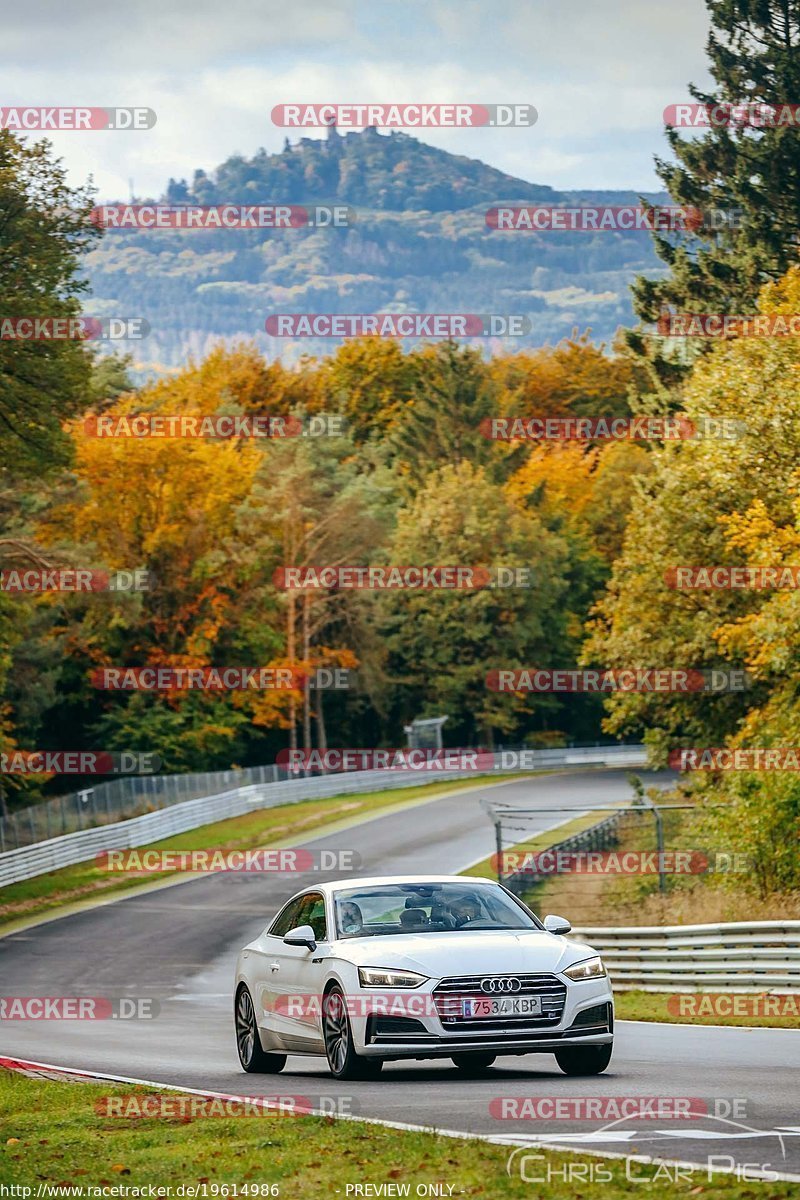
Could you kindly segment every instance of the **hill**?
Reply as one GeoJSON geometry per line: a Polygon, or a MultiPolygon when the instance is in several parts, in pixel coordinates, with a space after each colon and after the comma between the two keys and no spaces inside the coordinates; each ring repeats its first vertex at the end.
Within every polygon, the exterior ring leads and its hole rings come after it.
{"type": "Polygon", "coordinates": [[[400,132],[382,135],[372,129],[343,136],[333,131],[326,140],[303,138],[279,154],[230,157],[210,175],[198,169],[191,182],[170,180],[160,201],[209,205],[227,203],[347,204],[356,209],[356,222],[348,228],[269,230],[111,230],[87,259],[92,295],[85,308],[93,315],[144,316],[153,330],[144,342],[126,344],[143,370],[180,365],[189,353],[202,357],[217,340],[255,339],[267,353],[292,361],[304,353],[330,353],[337,341],[270,338],[263,329],[266,316],[276,312],[355,312],[396,311],[527,314],[532,324],[530,334],[507,342],[519,347],[558,342],[575,328],[590,328],[594,340],[609,341],[618,326],[633,321],[626,285],[638,271],[660,269],[646,233],[499,232],[486,227],[485,210],[497,203],[572,205],[582,203],[635,204],[640,198],[633,192],[562,192],[509,176],[481,162],[434,148],[400,132]]]}

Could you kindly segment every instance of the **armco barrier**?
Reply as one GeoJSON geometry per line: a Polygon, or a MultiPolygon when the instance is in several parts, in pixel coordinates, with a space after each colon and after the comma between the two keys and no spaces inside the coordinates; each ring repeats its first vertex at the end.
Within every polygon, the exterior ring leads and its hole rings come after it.
{"type": "Polygon", "coordinates": [[[601,954],[616,990],[672,991],[792,991],[800,989],[800,921],[755,921],[718,924],[655,927],[597,928],[581,927],[573,930],[572,936],[588,943],[601,954]]]}
{"type": "MultiPolygon", "coordinates": [[[[135,848],[192,829],[253,810],[310,799],[413,786],[433,782],[474,777],[474,772],[433,772],[372,770],[248,785],[173,804],[154,812],[40,841],[0,854],[0,887],[90,859],[103,850],[135,848]]],[[[613,745],[529,751],[532,771],[567,765],[642,766],[646,765],[646,752],[643,747],[613,745]]]]}

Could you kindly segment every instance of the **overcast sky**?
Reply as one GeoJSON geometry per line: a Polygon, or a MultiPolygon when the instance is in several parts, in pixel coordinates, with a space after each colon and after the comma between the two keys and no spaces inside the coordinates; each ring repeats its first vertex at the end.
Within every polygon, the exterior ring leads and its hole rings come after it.
{"type": "Polygon", "coordinates": [[[479,159],[527,180],[562,188],[656,188],[652,154],[664,152],[662,113],[665,105],[688,99],[687,85],[708,83],[704,48],[708,23],[703,0],[673,0],[664,6],[643,0],[525,0],[511,5],[492,0],[196,0],[129,0],[125,5],[101,5],[61,0],[4,1],[0,50],[4,105],[142,105],[158,112],[152,131],[56,133],[51,137],[75,185],[93,176],[101,200],[126,199],[131,177],[138,195],[160,195],[169,176],[190,178],[197,166],[209,171],[230,154],[281,150],[286,132],[270,123],[273,105],[290,102],[525,102],[535,105],[540,115],[534,128],[428,130],[422,140],[479,159]]]}

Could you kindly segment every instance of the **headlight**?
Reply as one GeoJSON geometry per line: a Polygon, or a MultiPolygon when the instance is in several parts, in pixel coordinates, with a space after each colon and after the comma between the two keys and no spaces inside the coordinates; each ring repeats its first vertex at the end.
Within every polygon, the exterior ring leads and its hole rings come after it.
{"type": "Polygon", "coordinates": [[[414,972],[385,969],[359,967],[359,982],[361,987],[415,988],[426,982],[428,977],[414,972]]]}
{"type": "Polygon", "coordinates": [[[572,980],[577,981],[601,977],[606,975],[606,971],[600,956],[596,956],[582,961],[564,970],[562,973],[572,980]]]}

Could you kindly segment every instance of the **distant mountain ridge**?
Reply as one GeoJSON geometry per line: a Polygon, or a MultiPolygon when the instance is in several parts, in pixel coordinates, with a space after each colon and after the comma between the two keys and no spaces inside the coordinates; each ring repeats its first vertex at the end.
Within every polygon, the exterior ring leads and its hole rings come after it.
{"type": "MultiPolygon", "coordinates": [[[[372,129],[343,135],[331,130],[325,140],[304,138],[275,155],[260,149],[251,159],[234,154],[210,174],[198,169],[191,181],[171,179],[161,200],[176,204],[347,204],[356,210],[355,224],[347,228],[271,230],[112,230],[89,255],[87,264],[92,293],[85,306],[87,314],[145,317],[152,330],[146,341],[125,343],[144,374],[182,365],[189,354],[201,358],[216,342],[252,339],[270,356],[295,361],[302,353],[324,354],[336,349],[337,340],[274,339],[265,333],[265,318],[276,313],[433,312],[528,315],[532,331],[523,338],[486,342],[488,352],[543,345],[589,328],[594,339],[608,342],[618,327],[633,321],[627,288],[635,273],[662,271],[646,233],[501,232],[487,228],[484,214],[493,204],[636,204],[640,197],[629,191],[562,192],[510,176],[479,161],[438,149],[399,132],[383,135],[372,129]]],[[[646,199],[664,203],[664,195],[648,194],[646,199]]]]}
{"type": "Polygon", "coordinates": [[[550,187],[528,183],[473,159],[444,151],[398,131],[383,136],[371,127],[363,131],[341,134],[332,127],[324,140],[304,138],[292,146],[287,138],[283,152],[269,156],[262,148],[251,160],[233,155],[210,176],[197,170],[191,185],[171,179],[164,199],[211,204],[268,196],[291,198],[291,203],[306,204],[333,201],[383,211],[451,212],[496,200],[514,199],[528,203],[559,203],[565,197],[550,187]]]}

